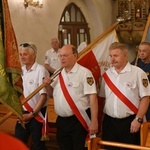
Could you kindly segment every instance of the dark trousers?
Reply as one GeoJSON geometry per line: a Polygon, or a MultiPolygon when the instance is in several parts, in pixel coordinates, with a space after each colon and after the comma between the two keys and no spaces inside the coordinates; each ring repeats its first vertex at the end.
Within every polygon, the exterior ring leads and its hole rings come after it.
{"type": "MultiPolygon", "coordinates": [[[[31,133],[33,145],[33,150],[45,150],[45,142],[43,141],[41,141],[42,133],[42,128],[43,124],[39,122],[34,118],[33,118],[28,122],[30,123],[25,124],[25,128],[23,128],[21,124],[18,122],[16,123],[15,130],[15,136],[19,139],[25,143],[27,143],[27,141],[31,133]]],[[[44,108],[40,111],[43,112],[44,115],[46,108],[44,108]]]]}
{"type": "MultiPolygon", "coordinates": [[[[60,149],[61,150],[85,150],[85,140],[88,132],[85,129],[76,117],[75,114],[74,116],[63,118],[65,117],[62,117],[58,116],[56,121],[57,133],[57,138],[60,149]]],[[[90,112],[90,109],[89,110],[90,112]]]]}
{"type": "Polygon", "coordinates": [[[149,121],[150,123],[150,103],[148,109],[146,113],[146,117],[147,121],[149,121]]]}
{"type": "MultiPolygon", "coordinates": [[[[123,119],[119,119],[113,118],[107,115],[105,115],[103,120],[102,129],[102,139],[108,141],[120,142],[129,144],[133,144],[140,145],[140,131],[136,133],[130,133],[130,127],[131,123],[135,117],[135,115],[133,115],[123,119]]],[[[120,148],[107,146],[104,146],[105,149],[110,150],[128,150],[126,149],[120,148]]]]}

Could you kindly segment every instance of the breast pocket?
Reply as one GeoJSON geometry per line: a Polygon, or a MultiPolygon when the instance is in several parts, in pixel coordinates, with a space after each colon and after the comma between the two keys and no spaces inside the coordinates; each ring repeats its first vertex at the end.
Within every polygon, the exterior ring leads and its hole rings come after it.
{"type": "Polygon", "coordinates": [[[81,88],[80,83],[78,82],[74,82],[72,83],[72,87],[74,90],[75,94],[80,94],[82,89],[81,88]]]}
{"type": "Polygon", "coordinates": [[[53,92],[53,93],[54,98],[56,96],[61,94],[57,92],[61,90],[61,88],[60,84],[56,84],[58,85],[55,85],[53,92]]]}
{"type": "Polygon", "coordinates": [[[124,84],[125,88],[131,90],[136,88],[136,84],[133,82],[127,81],[129,82],[125,82],[124,84]]]}
{"type": "Polygon", "coordinates": [[[31,90],[31,92],[32,92],[39,87],[39,83],[38,83],[33,79],[31,80],[29,80],[28,85],[29,90],[31,90]]]}
{"type": "Polygon", "coordinates": [[[57,58],[51,58],[51,63],[53,63],[57,61],[57,58]]]}

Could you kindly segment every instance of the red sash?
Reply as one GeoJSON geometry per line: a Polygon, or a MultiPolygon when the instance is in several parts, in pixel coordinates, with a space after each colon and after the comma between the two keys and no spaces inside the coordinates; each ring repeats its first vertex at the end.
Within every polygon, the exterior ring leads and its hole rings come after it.
{"type": "Polygon", "coordinates": [[[60,84],[64,95],[68,103],[75,115],[86,130],[89,132],[89,130],[88,126],[86,122],[79,111],[73,100],[68,91],[66,87],[62,76],[60,72],[59,76],[60,84]]]}
{"type": "MultiPolygon", "coordinates": [[[[49,127],[46,119],[45,121],[38,113],[34,118],[39,122],[41,122],[43,124],[42,131],[42,138],[43,140],[47,140],[47,136],[49,132],[49,127]]],[[[32,112],[33,108],[27,103],[24,104],[25,108],[29,111],[27,112],[32,112]]]]}
{"type": "Polygon", "coordinates": [[[115,95],[125,104],[127,104],[125,105],[131,109],[129,110],[132,110],[136,115],[138,111],[138,110],[134,104],[124,95],[123,95],[119,89],[115,86],[106,73],[103,74],[104,79],[108,86],[112,91],[112,93],[113,91],[115,95]]]}

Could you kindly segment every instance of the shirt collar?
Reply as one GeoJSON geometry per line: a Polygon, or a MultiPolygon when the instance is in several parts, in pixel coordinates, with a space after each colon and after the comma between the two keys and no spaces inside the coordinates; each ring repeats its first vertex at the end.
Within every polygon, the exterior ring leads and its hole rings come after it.
{"type": "MultiPolygon", "coordinates": [[[[131,65],[128,61],[126,65],[124,68],[120,73],[121,74],[125,73],[126,72],[131,72],[131,65]]],[[[118,74],[115,69],[115,67],[111,67],[113,68],[110,68],[111,72],[113,73],[118,74]]]]}
{"type": "MultiPolygon", "coordinates": [[[[76,63],[75,64],[71,70],[71,71],[67,73],[76,73],[79,67],[79,65],[80,64],[76,63]]],[[[66,70],[64,69],[63,69],[64,71],[66,70]]]]}
{"type": "Polygon", "coordinates": [[[30,70],[27,71],[26,69],[26,65],[23,66],[23,68],[26,72],[30,72],[31,71],[36,70],[37,65],[38,65],[36,61],[32,66],[30,70]]]}
{"type": "Polygon", "coordinates": [[[59,48],[57,52],[52,48],[52,52],[54,53],[58,53],[59,52],[59,48]]]}

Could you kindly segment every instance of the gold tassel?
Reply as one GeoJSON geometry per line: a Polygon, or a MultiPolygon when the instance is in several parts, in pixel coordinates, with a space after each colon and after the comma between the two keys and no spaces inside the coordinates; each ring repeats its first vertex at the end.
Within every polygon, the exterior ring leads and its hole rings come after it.
{"type": "Polygon", "coordinates": [[[85,143],[84,147],[87,147],[88,143],[87,145],[87,141],[85,141],[85,143]]]}
{"type": "Polygon", "coordinates": [[[42,134],[41,141],[48,141],[49,140],[49,136],[45,134],[43,136],[42,134]]]}

